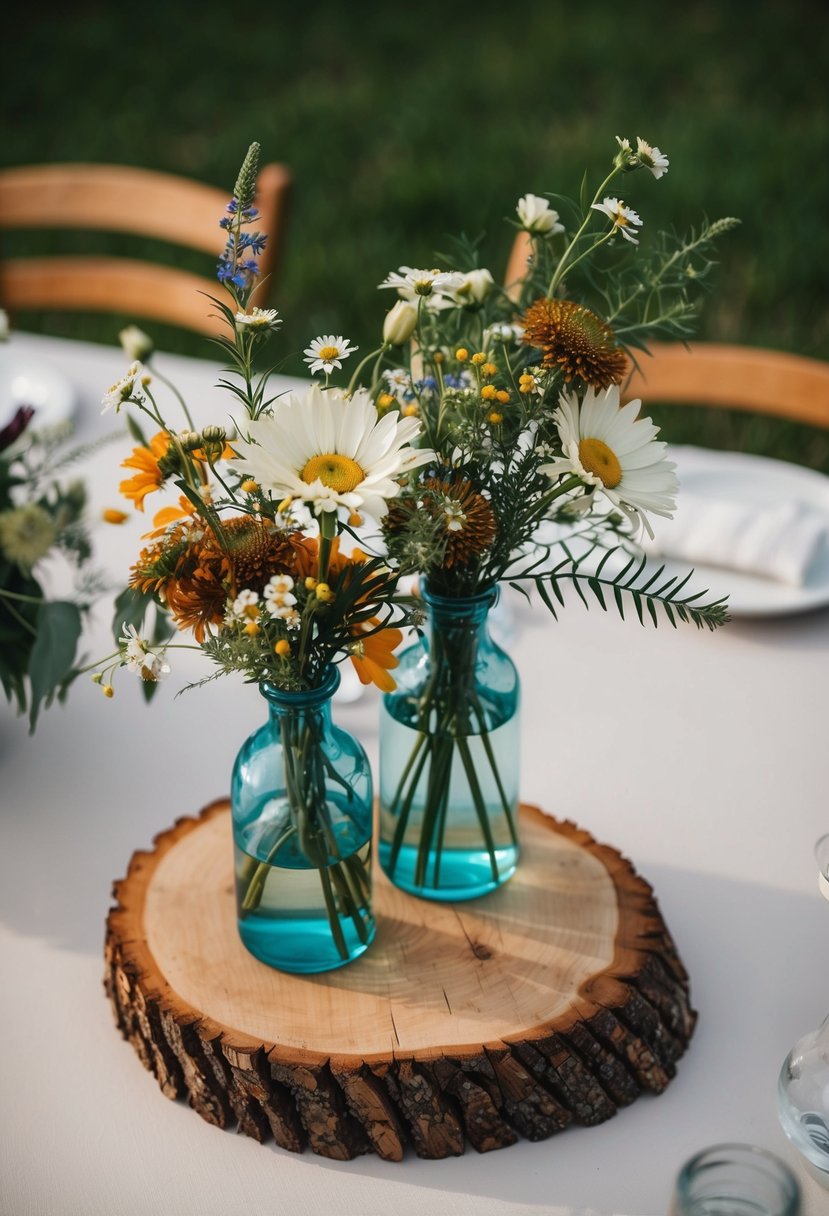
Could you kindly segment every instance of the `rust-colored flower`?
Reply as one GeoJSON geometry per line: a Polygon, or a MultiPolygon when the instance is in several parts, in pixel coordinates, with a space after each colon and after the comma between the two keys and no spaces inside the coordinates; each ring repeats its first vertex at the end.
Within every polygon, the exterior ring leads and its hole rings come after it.
{"type": "Polygon", "coordinates": [[[424,484],[430,492],[426,500],[428,509],[442,523],[445,536],[445,545],[443,565],[449,568],[456,565],[464,565],[481,556],[492,546],[497,534],[496,519],[490,502],[464,478],[455,476],[442,479],[430,479],[424,484]]]}
{"type": "Polygon", "coordinates": [[[293,551],[286,535],[267,521],[242,516],[222,521],[221,540],[198,518],[181,525],[142,552],[132,572],[131,585],[141,590],[154,592],[166,603],[179,628],[192,630],[196,641],[203,642],[209,628],[223,622],[227,601],[244,588],[261,593],[272,575],[293,570],[293,551]]]}
{"type": "Polygon", "coordinates": [[[619,384],[626,373],[627,361],[624,351],[617,344],[612,330],[600,317],[584,306],[571,301],[541,298],[529,306],[521,321],[524,331],[523,342],[543,351],[543,366],[550,368],[561,368],[566,383],[578,378],[596,389],[606,389],[612,384],[619,384]]]}

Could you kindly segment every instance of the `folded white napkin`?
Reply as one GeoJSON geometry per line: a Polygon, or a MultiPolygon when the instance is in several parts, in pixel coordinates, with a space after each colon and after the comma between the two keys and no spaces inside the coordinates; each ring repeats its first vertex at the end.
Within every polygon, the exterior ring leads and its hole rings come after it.
{"type": "Polygon", "coordinates": [[[653,540],[643,539],[644,547],[650,552],[696,564],[714,565],[779,581],[794,586],[803,586],[812,566],[829,542],[829,515],[807,504],[793,501],[771,504],[752,503],[708,496],[681,485],[675,517],[670,520],[650,516],[654,532],[653,540]]]}

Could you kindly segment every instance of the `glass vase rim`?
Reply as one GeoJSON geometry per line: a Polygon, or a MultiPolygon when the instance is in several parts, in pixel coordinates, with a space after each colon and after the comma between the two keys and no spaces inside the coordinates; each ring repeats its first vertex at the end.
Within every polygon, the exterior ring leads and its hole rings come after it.
{"type": "Polygon", "coordinates": [[[689,1158],[680,1169],[676,1182],[677,1197],[682,1201],[693,1196],[689,1191],[695,1171],[705,1164],[716,1165],[718,1156],[724,1160],[738,1156],[742,1162],[762,1161],[773,1169],[773,1179],[781,1184],[782,1192],[781,1197],[784,1203],[777,1216],[797,1216],[800,1210],[801,1190],[797,1178],[787,1163],[775,1153],[763,1147],[749,1143],[736,1141],[713,1144],[702,1149],[689,1158]]]}
{"type": "Polygon", "coordinates": [[[490,607],[494,606],[500,595],[499,584],[495,583],[470,595],[454,596],[446,596],[435,593],[423,587],[421,593],[427,605],[443,610],[448,609],[467,610],[485,606],[490,607]]]}
{"type": "Polygon", "coordinates": [[[299,709],[313,707],[331,699],[341,683],[339,668],[333,664],[329,664],[323,670],[320,683],[311,688],[295,690],[282,689],[272,682],[266,680],[259,683],[259,691],[271,705],[287,709],[299,709]]]}

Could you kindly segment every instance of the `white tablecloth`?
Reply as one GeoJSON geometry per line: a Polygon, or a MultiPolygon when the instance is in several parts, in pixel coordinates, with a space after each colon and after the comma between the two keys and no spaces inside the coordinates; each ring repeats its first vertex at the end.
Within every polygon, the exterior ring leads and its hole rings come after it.
{"type": "MultiPolygon", "coordinates": [[[[829,612],[733,623],[716,633],[662,623],[658,630],[584,606],[574,597],[554,624],[543,607],[511,602],[512,651],[523,680],[523,796],[621,849],[651,883],[690,973],[700,1025],[665,1094],[644,1097],[600,1127],[571,1129],[549,1141],[445,1161],[386,1163],[368,1156],[343,1164],[266,1147],[210,1127],[182,1103],[169,1103],[115,1030],[102,988],[101,948],[112,879],[122,875],[133,849],[148,846],[154,834],[227,791],[231,762],[243,738],[263,719],[257,690],[227,679],[175,698],[184,681],[207,672],[196,655],[184,656],[150,708],[143,704],[137,682],[121,671],[113,701],[84,679],[72,688],[68,706],[49,709],[32,739],[6,706],[0,707],[0,953],[3,981],[0,1003],[0,1212],[9,1216],[148,1216],[231,1216],[276,1210],[298,1216],[335,1210],[343,1216],[602,1213],[654,1216],[666,1212],[673,1178],[685,1158],[709,1144],[733,1140],[760,1144],[785,1158],[803,1181],[806,1216],[829,1211],[829,1194],[810,1179],[782,1133],[776,1115],[776,1076],[790,1045],[828,1010],[829,909],[818,893],[813,844],[828,828],[827,672],[829,612]]],[[[12,338],[19,353],[49,360],[71,379],[80,400],[78,439],[122,430],[123,418],[98,416],[100,395],[125,369],[120,350],[19,334],[12,338]]],[[[199,422],[226,411],[227,395],[215,391],[216,366],[199,360],[159,357],[158,363],[192,401],[199,422]]],[[[85,466],[93,491],[92,510],[115,505],[126,440],[100,449],[85,466]]],[[[133,520],[122,529],[95,525],[99,563],[123,579],[142,528],[133,520]]],[[[376,757],[377,699],[370,692],[337,712],[376,757]]],[[[102,609],[85,646],[93,658],[105,651],[109,614],[102,609]]]]}

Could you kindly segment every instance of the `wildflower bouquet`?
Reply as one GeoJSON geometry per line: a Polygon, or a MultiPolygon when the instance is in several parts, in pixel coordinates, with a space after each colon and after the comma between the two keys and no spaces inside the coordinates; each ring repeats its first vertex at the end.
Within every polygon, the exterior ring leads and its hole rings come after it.
{"type": "Polygon", "coordinates": [[[681,580],[652,573],[636,543],[642,529],[650,532],[648,512],[670,517],[678,486],[673,467],[638,399],[622,405],[620,388],[638,352],[655,334],[684,339],[691,333],[700,302],[696,291],[710,277],[712,243],[737,221],[705,223],[684,237],[662,232],[646,244],[641,216],[614,193],[615,184],[636,173],[658,180],[668,171],[669,160],[656,146],[620,139],[608,173],[592,194],[585,183],[579,201],[527,194],[518,201],[514,223],[527,252],[520,275],[502,287],[479,261],[478,243],[460,240],[442,269],[423,270],[402,266],[378,285],[399,297],[388,314],[369,392],[385,417],[417,417],[433,457],[418,466],[382,521],[389,559],[398,571],[418,571],[427,603],[452,620],[433,632],[431,662],[421,653],[413,659],[398,696],[385,698],[389,715],[407,728],[407,747],[384,722],[387,761],[381,756],[381,858],[389,876],[421,894],[460,898],[460,890],[441,880],[447,819],[453,806],[465,805],[473,811],[470,847],[491,873],[471,894],[496,886],[511,872],[518,852],[514,821],[518,793],[496,757],[495,733],[505,723],[504,690],[487,694],[481,677],[480,628],[457,605],[488,597],[504,582],[523,592],[533,586],[554,617],[566,586],[606,607],[609,600],[624,617],[626,603],[657,622],[658,614],[712,628],[727,619],[724,602],[706,603],[681,580]]]}
{"type": "MultiPolygon", "coordinates": [[[[271,372],[255,370],[260,347],[281,323],[276,311],[255,306],[257,262],[265,237],[249,230],[258,217],[253,204],[258,154],[256,143],[245,158],[223,225],[228,237],[217,275],[227,294],[213,302],[229,333],[217,339],[228,365],[222,381],[240,415],[231,434],[225,425],[195,426],[184,400],[178,399],[183,419],[175,426],[161,412],[154,383],[156,372],[149,339],[132,329],[121,338],[136,360],[104,397],[104,409],[131,407],[129,425],[137,446],[123,463],[132,472],[120,489],[140,512],[155,492],[173,488],[177,500],[158,509],[115,612],[118,648],[99,668],[95,678],[111,696],[113,674],[123,666],[138,674],[151,692],[169,671],[169,652],[181,645],[198,649],[213,663],[213,676],[234,672],[259,685],[271,704],[278,739],[270,751],[258,737],[240,755],[233,778],[238,904],[243,939],[253,952],[273,963],[254,920],[280,902],[279,892],[269,893],[270,875],[312,871],[323,900],[336,965],[352,957],[351,933],[364,948],[374,930],[368,905],[369,873],[365,847],[371,834],[372,800],[338,769],[338,758],[347,753],[358,767],[365,755],[350,752],[341,736],[328,748],[329,729],[317,696],[336,687],[335,665],[350,658],[361,681],[393,689],[394,650],[413,611],[384,555],[350,545],[349,532],[369,515],[379,519],[400,489],[399,478],[432,455],[411,445],[422,429],[419,420],[388,412],[381,418],[368,391],[347,392],[314,384],[301,394],[269,395],[271,372]],[[176,630],[190,636],[191,642],[171,642],[176,630]],[[144,417],[155,429],[147,436],[138,420],[144,417]],[[277,768],[285,787],[276,794],[277,768]]],[[[312,899],[306,888],[298,902],[312,899]]]]}
{"type": "Polygon", "coordinates": [[[85,613],[100,590],[94,577],[88,574],[91,546],[83,520],[86,494],[81,480],[62,481],[60,474],[78,453],[65,450],[65,428],[36,429],[36,410],[23,405],[0,431],[0,683],[8,701],[15,704],[20,714],[28,712],[31,732],[35,729],[41,708],[48,707],[56,697],[62,701],[75,674],[74,664],[85,613]],[[51,598],[43,571],[56,555],[65,559],[75,577],[76,585],[72,598],[51,598]]]}

